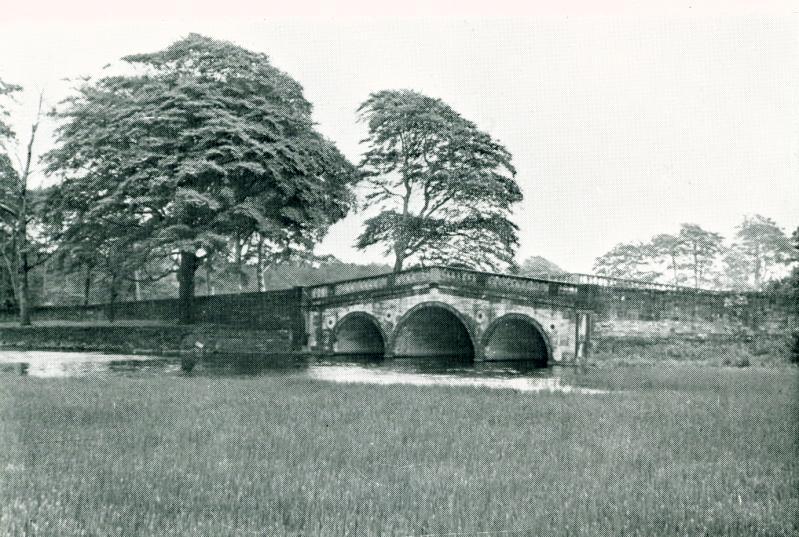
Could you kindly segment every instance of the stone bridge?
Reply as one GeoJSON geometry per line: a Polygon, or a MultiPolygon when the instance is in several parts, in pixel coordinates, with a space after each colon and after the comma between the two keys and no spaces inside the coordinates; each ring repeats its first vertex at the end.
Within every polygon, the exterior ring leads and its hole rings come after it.
{"type": "Polygon", "coordinates": [[[542,365],[576,360],[587,352],[592,322],[592,313],[585,287],[576,284],[442,267],[413,268],[399,273],[338,282],[311,287],[306,290],[303,307],[310,351],[325,354],[382,355],[388,357],[449,356],[478,361],[505,360],[528,360],[542,365]]]}

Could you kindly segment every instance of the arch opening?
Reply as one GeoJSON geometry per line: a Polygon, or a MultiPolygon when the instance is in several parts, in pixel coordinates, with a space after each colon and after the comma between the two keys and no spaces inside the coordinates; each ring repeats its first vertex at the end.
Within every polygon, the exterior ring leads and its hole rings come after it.
{"type": "Polygon", "coordinates": [[[385,348],[385,341],[377,321],[367,313],[351,313],[340,320],[334,330],[333,353],[351,355],[383,355],[385,348]]]}
{"type": "Polygon", "coordinates": [[[529,361],[541,366],[546,366],[550,361],[550,352],[544,335],[541,330],[533,320],[524,316],[509,315],[499,319],[490,327],[485,336],[484,355],[486,360],[499,361],[529,361]]]}
{"type": "Polygon", "coordinates": [[[461,361],[472,361],[475,355],[473,342],[469,332],[463,320],[453,311],[446,307],[434,304],[423,304],[408,312],[399,323],[395,333],[393,348],[393,356],[398,357],[433,358],[446,358],[461,361]]]}

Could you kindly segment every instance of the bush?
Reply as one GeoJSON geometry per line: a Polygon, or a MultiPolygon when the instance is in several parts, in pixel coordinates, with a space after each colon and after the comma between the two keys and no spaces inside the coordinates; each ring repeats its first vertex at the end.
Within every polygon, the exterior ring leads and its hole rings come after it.
{"type": "Polygon", "coordinates": [[[792,335],[792,343],[791,348],[790,359],[791,363],[799,365],[799,331],[795,331],[792,335]]]}

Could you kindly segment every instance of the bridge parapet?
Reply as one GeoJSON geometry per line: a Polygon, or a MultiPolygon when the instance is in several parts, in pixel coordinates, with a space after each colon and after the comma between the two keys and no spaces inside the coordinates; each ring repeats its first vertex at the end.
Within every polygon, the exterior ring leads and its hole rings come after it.
{"type": "Polygon", "coordinates": [[[399,273],[373,276],[318,285],[309,288],[309,296],[312,301],[319,302],[339,301],[368,294],[391,293],[420,286],[440,286],[455,287],[463,292],[515,297],[552,302],[572,306],[587,306],[592,298],[589,286],[567,282],[483,272],[451,267],[433,266],[431,267],[416,267],[399,273]]]}

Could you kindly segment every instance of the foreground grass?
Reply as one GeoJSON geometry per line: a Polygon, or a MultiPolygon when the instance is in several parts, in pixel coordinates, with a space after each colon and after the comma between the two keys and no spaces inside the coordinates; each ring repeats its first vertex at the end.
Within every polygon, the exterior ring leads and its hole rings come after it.
{"type": "Polygon", "coordinates": [[[799,530],[797,369],[678,368],[599,370],[580,380],[590,386],[626,390],[600,395],[581,395],[402,386],[347,386],[285,378],[27,379],[0,376],[0,535],[72,536],[369,535],[581,535],[793,535],[799,530]]]}

